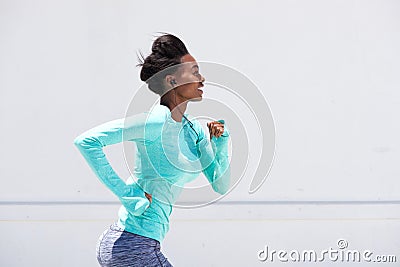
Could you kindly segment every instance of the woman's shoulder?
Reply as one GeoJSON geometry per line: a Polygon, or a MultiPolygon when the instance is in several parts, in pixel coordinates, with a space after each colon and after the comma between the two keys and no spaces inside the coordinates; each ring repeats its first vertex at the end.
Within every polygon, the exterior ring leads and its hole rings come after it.
{"type": "Polygon", "coordinates": [[[164,125],[166,120],[165,115],[159,110],[153,110],[147,111],[143,111],[132,115],[128,115],[124,117],[123,123],[123,127],[128,133],[131,132],[133,136],[138,136],[142,139],[149,140],[147,141],[152,141],[158,138],[161,134],[164,125]]]}
{"type": "Polygon", "coordinates": [[[149,110],[140,112],[133,115],[128,116],[127,115],[125,119],[129,122],[130,121],[134,122],[137,124],[145,125],[162,124],[166,121],[166,113],[165,111],[162,107],[156,106],[149,110]]]}

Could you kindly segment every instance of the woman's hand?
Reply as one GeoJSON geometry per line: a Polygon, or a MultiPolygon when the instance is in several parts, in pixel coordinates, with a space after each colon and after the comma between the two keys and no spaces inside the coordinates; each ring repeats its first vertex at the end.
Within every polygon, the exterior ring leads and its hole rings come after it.
{"type": "Polygon", "coordinates": [[[212,137],[212,136],[219,137],[223,134],[224,130],[224,124],[218,121],[215,121],[207,123],[207,127],[209,128],[210,138],[211,141],[212,137]]]}

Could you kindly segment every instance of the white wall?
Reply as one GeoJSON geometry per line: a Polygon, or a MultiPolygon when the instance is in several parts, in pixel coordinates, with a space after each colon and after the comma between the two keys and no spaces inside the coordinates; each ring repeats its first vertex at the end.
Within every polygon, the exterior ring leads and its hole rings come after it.
{"type": "MultiPolygon", "coordinates": [[[[173,214],[171,228],[162,247],[168,258],[178,266],[254,266],[268,264],[257,261],[257,251],[269,244],[276,249],[324,249],[335,244],[337,239],[346,238],[351,249],[369,249],[377,254],[396,254],[400,262],[399,241],[400,168],[398,164],[400,153],[400,128],[396,114],[400,113],[399,68],[400,56],[400,1],[217,1],[189,2],[113,1],[42,1],[0,1],[0,119],[1,123],[0,214],[0,266],[96,266],[94,248],[97,237],[116,217],[118,206],[114,197],[96,178],[72,143],[74,137],[91,127],[114,118],[123,117],[134,93],[142,84],[138,76],[136,53],[139,49],[148,55],[153,36],[158,31],[168,31],[181,37],[197,60],[217,62],[232,67],[246,75],[255,83],[266,97],[273,115],[276,129],[276,147],[274,163],[265,184],[254,194],[248,194],[249,174],[225,199],[212,206],[189,210],[176,209],[173,214]]],[[[123,146],[119,144],[105,149],[112,165],[123,178],[128,176],[121,151],[123,146]]]]}

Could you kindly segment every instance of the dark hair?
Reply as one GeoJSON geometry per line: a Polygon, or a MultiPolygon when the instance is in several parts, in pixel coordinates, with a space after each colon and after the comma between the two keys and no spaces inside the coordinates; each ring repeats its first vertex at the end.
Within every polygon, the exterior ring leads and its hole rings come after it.
{"type": "Polygon", "coordinates": [[[157,37],[154,41],[151,49],[152,53],[145,58],[141,52],[140,54],[142,58],[137,57],[140,63],[135,66],[142,66],[140,74],[140,79],[148,84],[150,90],[157,94],[162,95],[164,91],[163,84],[163,78],[168,74],[172,73],[174,68],[169,68],[181,63],[181,58],[185,55],[189,53],[184,43],[177,37],[171,34],[167,33],[163,33],[163,35],[157,37]],[[165,69],[167,72],[162,74],[163,77],[155,78],[151,78],[156,74],[165,69]]]}

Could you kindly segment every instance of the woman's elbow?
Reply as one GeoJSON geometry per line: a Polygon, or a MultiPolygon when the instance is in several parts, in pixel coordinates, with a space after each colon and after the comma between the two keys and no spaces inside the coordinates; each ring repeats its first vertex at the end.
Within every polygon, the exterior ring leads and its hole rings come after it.
{"type": "Polygon", "coordinates": [[[76,137],[73,142],[75,146],[79,149],[82,149],[93,145],[93,141],[88,138],[87,137],[83,135],[80,135],[76,137]]]}
{"type": "Polygon", "coordinates": [[[229,187],[221,187],[223,188],[219,188],[216,190],[215,191],[221,195],[222,195],[226,194],[229,190],[229,187]]]}
{"type": "Polygon", "coordinates": [[[91,149],[97,148],[95,149],[97,149],[102,147],[100,143],[96,140],[96,138],[88,136],[81,134],[75,138],[73,142],[74,144],[78,149],[81,153],[86,153],[91,149]]]}
{"type": "Polygon", "coordinates": [[[95,137],[82,134],[81,134],[74,139],[73,143],[78,147],[86,147],[101,146],[101,144],[95,137]]]}
{"type": "Polygon", "coordinates": [[[80,136],[78,136],[74,138],[73,142],[75,146],[81,146],[83,142],[83,138],[80,136]]]}
{"type": "Polygon", "coordinates": [[[223,185],[225,186],[214,186],[213,189],[215,192],[221,195],[222,195],[226,194],[229,190],[229,186],[223,185]]]}
{"type": "Polygon", "coordinates": [[[227,172],[224,174],[225,175],[219,178],[223,180],[218,183],[218,181],[213,184],[213,190],[218,193],[222,195],[226,194],[229,191],[230,187],[230,174],[231,173],[227,172]]]}

